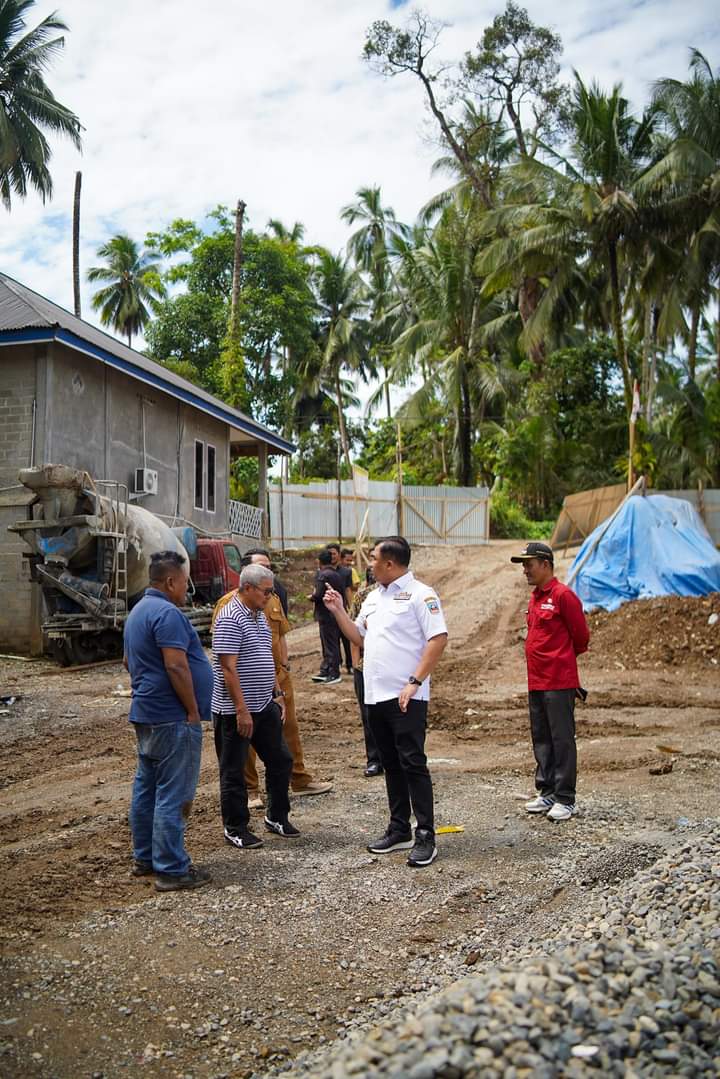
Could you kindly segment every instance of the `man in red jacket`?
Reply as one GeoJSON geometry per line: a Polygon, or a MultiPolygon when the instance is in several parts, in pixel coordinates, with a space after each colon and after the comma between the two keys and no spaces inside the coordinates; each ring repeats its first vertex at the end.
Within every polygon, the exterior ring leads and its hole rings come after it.
{"type": "Polygon", "coordinates": [[[528,585],[533,587],[528,607],[526,648],[531,732],[535,759],[537,764],[535,782],[538,795],[526,804],[526,810],[532,814],[544,813],[551,821],[569,820],[575,812],[577,761],[574,712],[576,692],[580,686],[576,657],[588,650],[589,632],[580,601],[574,592],[554,577],[554,558],[552,548],[543,542],[530,542],[520,554],[511,558],[513,563],[521,563],[528,585]]]}

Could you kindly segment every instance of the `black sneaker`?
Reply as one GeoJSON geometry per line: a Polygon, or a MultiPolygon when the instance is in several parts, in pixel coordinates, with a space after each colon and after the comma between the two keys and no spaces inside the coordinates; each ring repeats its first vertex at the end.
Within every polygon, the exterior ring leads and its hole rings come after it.
{"type": "Polygon", "coordinates": [[[287,816],[279,821],[272,821],[266,815],[264,819],[265,826],[267,830],[284,838],[296,838],[300,836],[300,832],[290,823],[287,816]]]}
{"type": "Polygon", "coordinates": [[[239,849],[248,849],[259,848],[263,846],[263,840],[246,830],[240,833],[236,834],[230,832],[225,827],[224,834],[226,842],[239,849]]]}
{"type": "Polygon", "coordinates": [[[404,834],[395,832],[387,831],[382,837],[375,841],[368,844],[367,850],[373,853],[383,854],[398,850],[407,850],[413,847],[413,841],[411,831],[404,834]]]}
{"type": "Polygon", "coordinates": [[[406,864],[412,867],[421,867],[429,865],[436,859],[438,853],[435,844],[435,839],[433,833],[424,829],[416,829],[415,838],[415,842],[406,864]]]}
{"type": "Polygon", "coordinates": [[[322,684],[329,685],[342,684],[342,678],[340,674],[335,675],[328,675],[318,681],[322,684]]]}
{"type": "Polygon", "coordinates": [[[191,865],[186,874],[179,875],[156,874],[155,889],[159,892],[168,892],[195,889],[209,884],[212,878],[207,871],[198,867],[191,865]]]}
{"type": "Polygon", "coordinates": [[[328,675],[323,674],[319,674],[312,676],[310,680],[314,683],[320,683],[325,681],[328,675]]]}
{"type": "Polygon", "coordinates": [[[137,878],[149,876],[153,874],[153,864],[134,860],[132,870],[132,876],[137,878]]]}

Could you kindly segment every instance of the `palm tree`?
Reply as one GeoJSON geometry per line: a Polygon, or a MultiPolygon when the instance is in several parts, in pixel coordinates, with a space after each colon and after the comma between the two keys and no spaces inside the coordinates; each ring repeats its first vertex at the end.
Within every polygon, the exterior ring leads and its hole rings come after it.
{"type": "Polygon", "coordinates": [[[305,226],[300,222],[295,222],[289,230],[281,220],[272,218],[268,221],[267,226],[268,230],[274,238],[286,243],[291,243],[296,245],[300,244],[304,237],[305,231],[305,226]]]}
{"type": "Polygon", "coordinates": [[[125,234],[118,234],[98,249],[97,256],[106,260],[106,265],[91,268],[86,275],[89,282],[108,282],[106,287],[99,289],[92,297],[93,310],[100,310],[100,318],[103,325],[111,326],[117,333],[126,335],[130,347],[133,334],[141,333],[150,318],[150,312],[156,310],[158,302],[166,296],[166,290],[161,278],[157,252],[150,250],[140,251],[137,243],[125,234]]]}
{"type": "Polygon", "coordinates": [[[6,209],[10,211],[12,193],[25,199],[29,186],[34,187],[44,201],[52,196],[52,180],[48,166],[52,153],[44,132],[68,136],[77,148],[81,147],[81,125],[76,115],[56,99],[45,82],[44,73],[64,44],[64,38],[53,36],[56,31],[67,30],[66,25],[53,13],[26,33],[25,13],[33,6],[34,0],[0,0],[0,198],[6,209]]]}
{"type": "MultiPolygon", "coordinates": [[[[662,79],[655,83],[653,103],[671,138],[667,151],[642,179],[640,187],[658,195],[666,201],[671,224],[678,235],[678,246],[684,255],[679,268],[679,280],[686,283],[682,298],[690,310],[691,319],[688,333],[689,373],[694,378],[698,335],[703,309],[708,301],[714,283],[716,291],[717,315],[716,326],[720,330],[720,75],[714,74],[706,57],[698,49],[692,49],[690,63],[691,77],[685,82],[674,79],[662,79]]],[[[720,349],[716,356],[717,377],[720,381],[720,349]]]]}
{"type": "Polygon", "coordinates": [[[406,318],[410,313],[409,298],[402,287],[393,266],[392,255],[395,239],[408,237],[408,228],[398,222],[393,209],[382,205],[381,191],[379,187],[361,187],[356,193],[356,202],[346,205],[341,212],[341,219],[351,225],[361,224],[348,241],[347,247],[357,266],[366,275],[370,290],[370,308],[374,342],[374,351],[385,369],[385,378],[382,384],[387,416],[391,417],[390,388],[390,372],[388,368],[389,343],[385,316],[396,303],[402,307],[406,318]]]}
{"type": "Polygon", "coordinates": [[[344,410],[345,392],[343,386],[343,374],[359,372],[363,377],[372,372],[368,357],[365,288],[360,276],[341,255],[334,255],[327,251],[321,251],[315,274],[315,283],[319,322],[319,345],[322,357],[320,380],[333,385],[338,418],[338,425],[342,449],[348,469],[352,469],[344,410]]]}
{"type": "Polygon", "coordinates": [[[432,235],[409,256],[412,264],[407,270],[411,295],[419,316],[399,334],[394,344],[394,365],[400,379],[419,368],[427,369],[428,377],[408,407],[420,414],[434,393],[439,392],[446,402],[454,422],[454,466],[456,482],[464,486],[473,486],[475,471],[472,451],[475,432],[487,402],[503,392],[496,367],[483,347],[484,328],[498,318],[499,306],[496,301],[483,299],[481,292],[482,281],[474,273],[477,245],[472,218],[455,207],[449,207],[432,235]]]}
{"type": "Polygon", "coordinates": [[[643,255],[645,241],[644,222],[636,187],[650,160],[655,117],[651,110],[640,121],[633,116],[619,84],[607,95],[595,83],[588,88],[576,73],[573,99],[570,155],[562,158],[552,147],[542,144],[545,152],[556,159],[561,168],[527,157],[511,170],[511,198],[506,206],[487,215],[487,224],[494,226],[499,238],[487,248],[478,261],[478,272],[489,275],[486,289],[507,287],[514,271],[546,276],[549,285],[524,327],[523,336],[528,347],[543,340],[558,313],[559,306],[568,302],[568,291],[581,275],[597,277],[598,267],[605,277],[609,316],[622,373],[627,410],[631,409],[633,381],[623,323],[626,281],[629,265],[643,255]],[[512,202],[512,183],[516,191],[530,200],[524,203],[512,202]]]}

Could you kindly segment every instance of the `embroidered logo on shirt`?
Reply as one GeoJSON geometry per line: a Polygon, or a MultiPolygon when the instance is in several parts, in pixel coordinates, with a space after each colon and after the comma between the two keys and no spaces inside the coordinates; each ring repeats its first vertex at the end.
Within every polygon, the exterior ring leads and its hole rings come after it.
{"type": "Polygon", "coordinates": [[[412,599],[411,593],[407,592],[401,592],[393,596],[394,601],[406,601],[412,599]]]}
{"type": "Polygon", "coordinates": [[[550,602],[548,603],[544,603],[540,604],[540,609],[545,610],[555,611],[555,609],[554,605],[550,602]]]}
{"type": "Polygon", "coordinates": [[[424,602],[428,610],[431,614],[435,614],[440,613],[440,608],[439,603],[436,597],[431,595],[424,598],[424,602]]]}

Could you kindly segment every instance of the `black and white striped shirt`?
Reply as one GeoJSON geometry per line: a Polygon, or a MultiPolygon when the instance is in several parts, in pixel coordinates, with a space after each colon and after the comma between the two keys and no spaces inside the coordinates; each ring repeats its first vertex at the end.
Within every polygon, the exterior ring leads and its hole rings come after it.
{"type": "Polygon", "coordinates": [[[237,655],[237,670],[244,699],[249,712],[261,712],[271,700],[275,682],[275,668],[272,652],[272,640],[270,628],[262,611],[255,612],[247,608],[236,595],[221,611],[214,626],[212,638],[212,655],[213,679],[212,712],[235,715],[236,707],[227,689],[219,657],[221,655],[237,655]]]}

